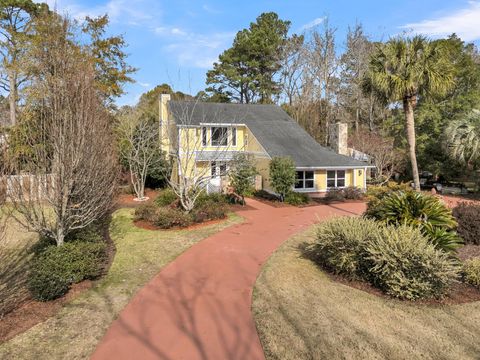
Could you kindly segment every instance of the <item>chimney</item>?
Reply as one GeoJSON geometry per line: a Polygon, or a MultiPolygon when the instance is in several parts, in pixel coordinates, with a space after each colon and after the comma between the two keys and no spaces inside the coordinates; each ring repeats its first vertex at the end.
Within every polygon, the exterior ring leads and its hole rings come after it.
{"type": "Polygon", "coordinates": [[[168,107],[168,103],[171,97],[170,94],[161,94],[159,102],[159,136],[161,144],[161,150],[169,152],[168,151],[170,145],[169,140],[169,124],[168,107]]]}
{"type": "Polygon", "coordinates": [[[330,146],[333,150],[339,154],[344,155],[348,155],[348,126],[346,123],[342,123],[338,122],[330,126],[330,146]]]}

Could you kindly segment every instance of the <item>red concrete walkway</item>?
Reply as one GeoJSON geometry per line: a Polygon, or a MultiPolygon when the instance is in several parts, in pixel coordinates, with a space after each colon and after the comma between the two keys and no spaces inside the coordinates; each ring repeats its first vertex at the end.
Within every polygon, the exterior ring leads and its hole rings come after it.
{"type": "Polygon", "coordinates": [[[293,234],[319,220],[335,214],[342,215],[360,214],[364,209],[364,203],[325,205],[302,208],[287,207],[275,208],[253,200],[249,200],[247,209],[237,212],[247,220],[241,224],[230,227],[196,244],[166,267],[140,291],[121,313],[118,319],[114,322],[94,353],[91,359],[183,359],[187,360],[204,359],[232,360],[237,359],[265,359],[251,313],[251,302],[253,287],[261,266],[275,249],[293,234]]]}

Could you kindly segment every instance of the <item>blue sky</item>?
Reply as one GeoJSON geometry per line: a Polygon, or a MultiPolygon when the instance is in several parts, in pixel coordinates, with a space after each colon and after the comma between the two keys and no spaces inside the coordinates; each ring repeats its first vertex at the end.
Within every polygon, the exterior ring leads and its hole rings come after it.
{"type": "Polygon", "coordinates": [[[437,37],[456,32],[462,39],[480,44],[480,0],[405,0],[401,2],[382,0],[295,0],[218,1],[154,0],[48,0],[50,6],[79,20],[86,15],[94,16],[108,13],[111,19],[110,34],[123,34],[128,43],[129,63],[140,70],[134,76],[136,83],[126,86],[127,93],[117,101],[119,105],[134,104],[142,93],[161,83],[168,83],[178,90],[194,94],[205,87],[205,74],[222,51],[230,46],[236,32],[246,27],[262,12],[275,11],[280,17],[292,21],[291,32],[301,32],[321,22],[323,18],[328,17],[330,25],[337,28],[339,47],[341,51],[347,29],[357,21],[361,22],[374,40],[386,39],[390,36],[406,31],[425,34],[431,37],[437,37]]]}

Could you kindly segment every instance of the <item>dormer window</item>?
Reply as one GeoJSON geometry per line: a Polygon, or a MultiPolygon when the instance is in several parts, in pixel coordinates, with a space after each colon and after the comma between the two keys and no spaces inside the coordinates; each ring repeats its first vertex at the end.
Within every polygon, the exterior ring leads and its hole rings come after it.
{"type": "Polygon", "coordinates": [[[233,126],[231,130],[232,138],[232,146],[235,147],[237,146],[237,129],[234,127],[233,126]]]}
{"type": "Polygon", "coordinates": [[[212,127],[211,130],[211,145],[214,146],[227,146],[228,142],[228,128],[226,127],[212,127]]]}
{"type": "Polygon", "coordinates": [[[206,127],[202,127],[202,146],[206,147],[207,145],[207,129],[206,127]]]}

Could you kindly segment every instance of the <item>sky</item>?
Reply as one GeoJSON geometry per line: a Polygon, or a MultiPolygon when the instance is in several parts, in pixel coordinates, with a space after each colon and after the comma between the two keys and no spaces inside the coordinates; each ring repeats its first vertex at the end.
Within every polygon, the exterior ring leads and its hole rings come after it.
{"type": "Polygon", "coordinates": [[[262,12],[275,11],[282,19],[291,21],[290,33],[301,33],[322,25],[327,17],[330,25],[336,29],[339,48],[341,52],[348,28],[359,21],[373,40],[385,40],[402,32],[421,33],[435,39],[456,32],[463,40],[480,45],[480,0],[405,0],[400,2],[384,0],[246,0],[240,1],[132,0],[48,0],[49,6],[80,20],[86,16],[98,16],[107,13],[111,21],[109,33],[113,35],[122,34],[128,44],[128,63],[139,70],[132,76],[137,82],[126,85],[126,94],[117,100],[118,105],[134,105],[142,94],[159,84],[167,83],[177,90],[193,94],[205,88],[205,75],[219,55],[231,45],[236,32],[247,27],[262,12]]]}

